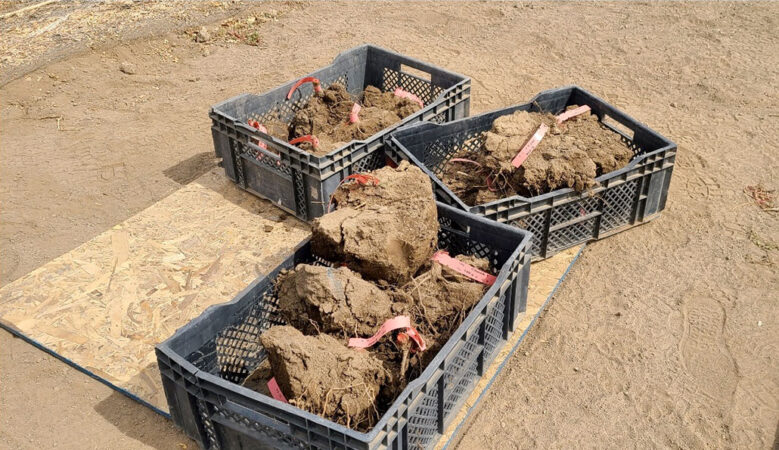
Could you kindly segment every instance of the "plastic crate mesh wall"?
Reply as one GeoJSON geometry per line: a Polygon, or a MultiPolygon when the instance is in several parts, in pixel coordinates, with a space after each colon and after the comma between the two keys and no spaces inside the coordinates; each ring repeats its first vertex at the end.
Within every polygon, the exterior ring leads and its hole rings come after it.
{"type": "Polygon", "coordinates": [[[443,91],[442,87],[434,85],[429,81],[421,79],[417,77],[385,67],[382,74],[382,86],[379,87],[383,92],[392,91],[398,87],[417,96],[426,105],[433,101],[443,91]]]}
{"type": "MultiPolygon", "coordinates": [[[[256,295],[247,305],[243,313],[236,314],[236,322],[224,329],[197,351],[187,356],[187,360],[200,369],[219,376],[238,385],[253,371],[266,356],[259,342],[260,333],[272,326],[285,323],[278,313],[278,299],[270,289],[256,295]]],[[[480,352],[483,346],[484,360],[490,360],[502,338],[505,307],[509,292],[505,292],[502,297],[491,306],[485,319],[484,343],[479,343],[479,333],[473,333],[450,360],[443,375],[445,386],[444,413],[448,414],[454,411],[472,384],[479,376],[478,369],[480,352]]],[[[430,389],[415,409],[409,413],[408,434],[410,448],[425,448],[436,438],[439,429],[438,418],[438,389],[430,389]]],[[[470,239],[465,231],[459,229],[449,218],[440,217],[439,247],[454,255],[463,253],[489,259],[493,272],[497,265],[497,251],[484,244],[470,239]]],[[[221,407],[199,400],[198,407],[210,448],[217,449],[220,441],[212,421],[220,416],[265,434],[277,432],[245,417],[239,417],[221,407]]],[[[333,266],[324,260],[315,257],[307,262],[312,264],[333,266]]]]}
{"type": "Polygon", "coordinates": [[[609,231],[628,224],[632,221],[636,199],[639,194],[637,191],[639,180],[635,179],[600,193],[603,204],[603,212],[600,226],[602,231],[609,231]]]}
{"type": "Polygon", "coordinates": [[[361,173],[370,171],[378,169],[384,167],[386,164],[386,157],[384,153],[380,151],[371,153],[354,163],[353,168],[353,173],[361,173]]]}
{"type": "MultiPolygon", "coordinates": [[[[442,377],[444,397],[443,402],[443,417],[445,421],[452,415],[456,413],[475,382],[480,378],[479,365],[481,361],[485,365],[492,361],[499,346],[503,339],[504,315],[508,292],[502,295],[489,309],[484,323],[484,342],[480,343],[480,333],[473,333],[447,362],[442,377]]],[[[435,442],[440,428],[438,407],[439,407],[438,389],[431,388],[422,398],[416,407],[410,411],[407,429],[409,448],[426,448],[435,442]]]]}
{"type": "Polygon", "coordinates": [[[220,449],[219,441],[216,434],[216,431],[211,420],[211,412],[209,406],[209,404],[202,400],[197,400],[197,406],[201,421],[206,434],[207,443],[209,449],[214,450],[220,449]]]}
{"type": "Polygon", "coordinates": [[[485,338],[484,343],[486,359],[492,359],[495,355],[495,351],[499,348],[498,345],[503,338],[503,334],[505,314],[505,308],[507,300],[506,295],[503,295],[498,303],[492,307],[486,318],[485,338]]]}
{"type": "Polygon", "coordinates": [[[470,385],[478,376],[477,370],[478,364],[477,358],[481,347],[478,342],[479,338],[479,333],[473,333],[456,354],[447,367],[444,377],[444,392],[447,393],[444,403],[444,413],[447,414],[453,411],[455,405],[465,392],[470,385]]]}
{"type": "Polygon", "coordinates": [[[543,244],[546,239],[546,250],[547,256],[557,251],[588,240],[594,236],[596,223],[598,219],[597,215],[585,220],[580,219],[593,213],[600,212],[600,222],[599,233],[605,233],[630,224],[633,220],[638,192],[639,179],[635,179],[597,193],[594,197],[589,197],[557,206],[510,221],[509,223],[520,228],[533,232],[530,252],[533,256],[543,254],[543,244]],[[549,226],[545,225],[549,220],[549,226]]]}
{"type": "Polygon", "coordinates": [[[407,432],[409,444],[409,448],[416,449],[426,449],[437,435],[438,431],[438,390],[434,385],[424,396],[419,405],[415,410],[413,414],[409,416],[407,428],[407,432]]]}
{"type": "Polygon", "coordinates": [[[278,442],[282,442],[286,444],[286,448],[298,448],[303,449],[307,447],[298,440],[279,431],[256,422],[240,415],[211,404],[203,400],[197,400],[197,408],[206,436],[206,440],[205,445],[208,450],[222,450],[221,440],[214,425],[214,420],[223,419],[228,422],[241,425],[260,434],[274,439],[278,442]]]}

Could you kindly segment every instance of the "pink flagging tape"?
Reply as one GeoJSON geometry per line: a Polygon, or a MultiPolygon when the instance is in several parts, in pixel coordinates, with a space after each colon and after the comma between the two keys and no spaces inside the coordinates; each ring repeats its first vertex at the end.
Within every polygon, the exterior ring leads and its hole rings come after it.
{"type": "Polygon", "coordinates": [[[319,149],[319,141],[317,137],[312,135],[305,135],[296,138],[289,141],[289,144],[295,145],[304,142],[309,142],[315,149],[319,149]]]}
{"type": "Polygon", "coordinates": [[[417,330],[411,326],[411,322],[409,316],[398,316],[384,322],[377,332],[369,338],[349,338],[348,347],[357,348],[367,348],[376,344],[383,336],[392,331],[399,329],[404,329],[404,332],[398,334],[398,339],[401,343],[405,343],[409,337],[416,343],[417,351],[423,351],[427,348],[424,340],[417,330]]]}
{"type": "Polygon", "coordinates": [[[411,327],[410,318],[407,316],[398,316],[384,322],[376,333],[369,338],[350,338],[348,344],[349,347],[358,348],[367,348],[372,346],[377,342],[385,335],[390,332],[397,329],[409,328],[411,327]]]}
{"type": "Polygon", "coordinates": [[[517,168],[521,166],[530,154],[539,144],[549,128],[546,124],[541,124],[537,130],[522,148],[512,161],[511,163],[513,167],[517,168]]]}
{"type": "Polygon", "coordinates": [[[417,103],[420,107],[424,107],[424,104],[420,98],[414,94],[413,94],[398,87],[393,91],[394,95],[399,97],[408,99],[413,101],[417,103]]]}
{"type": "Polygon", "coordinates": [[[426,344],[420,333],[413,327],[406,328],[405,334],[411,338],[417,345],[417,350],[422,351],[426,350],[426,344]]]}
{"type": "Polygon", "coordinates": [[[489,174],[486,178],[486,183],[488,188],[491,192],[495,192],[498,190],[496,189],[495,189],[492,183],[492,176],[490,175],[489,174]]]}
{"type": "Polygon", "coordinates": [[[287,95],[287,100],[291,99],[292,94],[302,85],[309,82],[313,83],[315,93],[319,94],[323,92],[321,85],[320,80],[314,77],[304,77],[294,84],[290,89],[287,95]]]}
{"type": "Polygon", "coordinates": [[[267,386],[273,398],[284,403],[289,403],[280,388],[274,376],[268,381],[267,386]]]}
{"type": "MultiPolygon", "coordinates": [[[[255,120],[249,119],[248,122],[249,126],[253,127],[259,131],[267,134],[267,129],[261,124],[259,122],[255,120]]],[[[255,144],[259,147],[263,149],[267,150],[267,146],[265,143],[258,140],[255,140],[255,144]]]]}
{"type": "Polygon", "coordinates": [[[591,111],[590,106],[584,105],[567,111],[557,116],[556,115],[557,124],[560,124],[567,120],[571,118],[582,114],[591,111]]]}
{"type": "Polygon", "coordinates": [[[490,286],[496,281],[496,277],[472,266],[451,257],[446,251],[440,250],[433,255],[432,260],[450,268],[459,273],[473,280],[484,284],[490,286]]]}
{"type": "Polygon", "coordinates": [[[361,107],[358,103],[354,103],[354,104],[350,113],[349,118],[349,122],[351,123],[355,123],[359,122],[359,117],[358,115],[361,109],[361,107]]]}
{"type": "MultiPolygon", "coordinates": [[[[343,184],[351,180],[355,181],[359,184],[364,186],[370,184],[376,187],[379,183],[379,179],[375,176],[368,174],[356,173],[346,177],[336,186],[336,190],[343,184]]],[[[331,208],[333,201],[335,190],[330,197],[327,208],[327,213],[331,212],[331,208]]],[[[390,162],[389,158],[387,158],[390,162]]]]}
{"type": "Polygon", "coordinates": [[[366,185],[371,184],[375,186],[379,185],[380,182],[378,178],[374,176],[369,174],[355,173],[344,178],[341,183],[344,183],[348,181],[353,180],[362,185],[366,185]]]}

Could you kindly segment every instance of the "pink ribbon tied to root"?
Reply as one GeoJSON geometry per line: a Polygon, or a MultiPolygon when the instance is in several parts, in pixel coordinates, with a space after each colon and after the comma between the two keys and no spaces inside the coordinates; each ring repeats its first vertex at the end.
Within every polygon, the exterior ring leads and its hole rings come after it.
{"type": "Polygon", "coordinates": [[[475,267],[451,257],[447,251],[440,250],[433,255],[432,260],[437,262],[451,269],[460,274],[480,283],[490,286],[495,283],[496,277],[475,267]]]}
{"type": "Polygon", "coordinates": [[[296,138],[289,141],[289,144],[294,145],[304,142],[308,142],[312,145],[314,149],[319,149],[319,141],[317,137],[312,135],[305,135],[296,138]]]}
{"type": "MultiPolygon", "coordinates": [[[[258,121],[251,119],[248,120],[248,125],[263,133],[267,133],[267,129],[261,124],[258,121]]],[[[254,143],[259,147],[263,149],[267,150],[267,146],[265,143],[258,140],[254,140],[254,143]]]]}
{"type": "Polygon", "coordinates": [[[321,94],[323,91],[320,80],[314,77],[304,77],[294,84],[290,89],[287,95],[287,100],[291,99],[293,93],[302,85],[309,82],[313,83],[314,89],[315,94],[321,94]]]}
{"type": "Polygon", "coordinates": [[[274,376],[267,382],[267,386],[273,398],[284,403],[288,403],[288,402],[282,391],[279,386],[274,376]]]}
{"type": "Polygon", "coordinates": [[[591,110],[590,106],[584,105],[567,111],[555,117],[558,125],[573,117],[580,115],[591,110]]]}
{"type": "Polygon", "coordinates": [[[406,343],[410,338],[416,345],[416,350],[420,352],[426,350],[426,344],[424,340],[417,330],[411,326],[411,322],[409,316],[398,316],[384,322],[376,333],[369,338],[349,338],[348,347],[355,348],[368,348],[376,344],[383,336],[392,331],[400,329],[405,330],[399,334],[397,338],[400,343],[406,343]]]}
{"type": "Polygon", "coordinates": [[[409,92],[404,90],[398,87],[393,91],[394,95],[399,97],[408,99],[417,103],[420,107],[424,107],[424,104],[421,99],[417,96],[409,92]]]}
{"type": "Polygon", "coordinates": [[[359,117],[358,115],[361,110],[361,106],[357,103],[354,103],[350,113],[349,116],[349,123],[355,123],[359,122],[359,117]]]}

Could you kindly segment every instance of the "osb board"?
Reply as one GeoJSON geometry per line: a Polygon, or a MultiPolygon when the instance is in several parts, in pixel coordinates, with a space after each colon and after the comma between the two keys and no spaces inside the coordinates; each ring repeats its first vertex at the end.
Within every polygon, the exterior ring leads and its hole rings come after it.
{"type": "Polygon", "coordinates": [[[485,372],[457,414],[438,441],[436,450],[447,447],[450,441],[454,438],[459,426],[464,422],[469,412],[476,404],[504,363],[511,355],[517,343],[523,338],[534,322],[534,319],[554,292],[558,284],[562,280],[584,246],[582,245],[562,252],[546,260],[532,264],[528,284],[528,296],[526,313],[502,349],[485,372]]]}
{"type": "Polygon", "coordinates": [[[279,263],[287,252],[308,235],[308,227],[269,204],[239,191],[218,171],[214,170],[90,241],[0,289],[0,321],[54,352],[163,411],[168,410],[156,364],[154,347],[211,305],[228,301],[255,279],[279,263]]]}

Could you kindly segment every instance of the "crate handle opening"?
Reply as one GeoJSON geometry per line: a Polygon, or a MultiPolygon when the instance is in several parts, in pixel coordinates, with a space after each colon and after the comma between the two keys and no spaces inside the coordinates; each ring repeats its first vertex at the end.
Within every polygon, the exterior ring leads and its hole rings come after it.
{"type": "Polygon", "coordinates": [[[400,71],[405,73],[428,81],[432,81],[432,77],[431,73],[403,64],[400,65],[400,71]]]}

